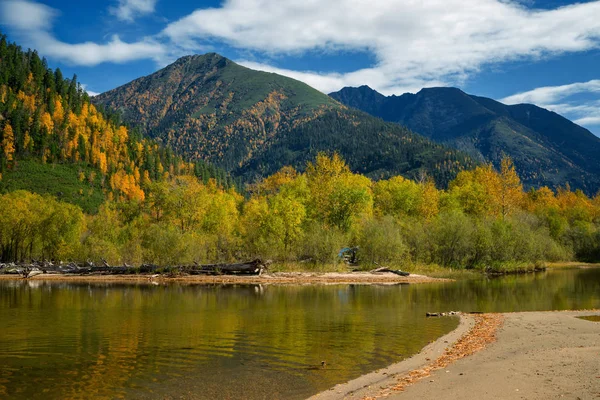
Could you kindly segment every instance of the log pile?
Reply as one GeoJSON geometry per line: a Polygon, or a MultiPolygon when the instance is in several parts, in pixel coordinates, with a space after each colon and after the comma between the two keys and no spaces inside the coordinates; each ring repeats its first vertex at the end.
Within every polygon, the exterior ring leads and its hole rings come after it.
{"type": "Polygon", "coordinates": [[[74,263],[53,263],[49,261],[34,261],[27,263],[0,263],[0,274],[10,274],[19,275],[26,279],[37,275],[44,274],[79,275],[114,275],[147,274],[156,275],[162,273],[172,276],[191,275],[260,275],[268,269],[269,262],[263,262],[260,258],[249,262],[230,264],[185,265],[165,267],[150,264],[146,264],[136,267],[125,264],[121,266],[110,266],[104,259],[101,265],[97,265],[89,261],[82,264],[74,263]]]}

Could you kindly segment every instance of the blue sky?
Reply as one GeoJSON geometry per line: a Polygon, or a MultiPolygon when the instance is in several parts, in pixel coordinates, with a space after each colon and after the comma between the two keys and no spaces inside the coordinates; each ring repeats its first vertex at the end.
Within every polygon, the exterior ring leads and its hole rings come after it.
{"type": "Polygon", "coordinates": [[[385,94],[399,94],[433,86],[456,86],[470,93],[489,97],[509,103],[530,102],[559,112],[600,136],[600,1],[536,0],[264,0],[193,1],[177,0],[108,0],[104,1],[44,0],[0,0],[0,29],[23,47],[35,48],[48,59],[50,66],[61,68],[66,76],[75,73],[90,93],[103,92],[155,71],[184,55],[214,51],[251,68],[276,72],[302,80],[326,93],[348,86],[368,85],[385,94]]]}

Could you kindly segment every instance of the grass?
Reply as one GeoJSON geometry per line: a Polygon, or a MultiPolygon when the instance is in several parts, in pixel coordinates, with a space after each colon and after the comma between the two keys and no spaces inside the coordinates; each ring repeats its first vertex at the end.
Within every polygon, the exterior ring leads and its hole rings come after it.
{"type": "Polygon", "coordinates": [[[29,160],[19,160],[16,167],[12,170],[5,171],[0,182],[0,192],[5,193],[18,190],[25,190],[42,195],[47,194],[54,196],[63,201],[78,205],[87,213],[95,213],[105,200],[105,196],[100,187],[99,177],[97,177],[91,186],[86,180],[80,182],[78,173],[83,172],[86,177],[95,170],[86,166],[71,164],[43,164],[37,161],[29,160]]]}

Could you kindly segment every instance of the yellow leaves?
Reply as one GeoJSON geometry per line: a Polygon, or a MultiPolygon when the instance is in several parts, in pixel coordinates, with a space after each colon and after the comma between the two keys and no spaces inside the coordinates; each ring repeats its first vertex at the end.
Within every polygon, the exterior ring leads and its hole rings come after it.
{"type": "Polygon", "coordinates": [[[8,163],[12,162],[14,158],[15,148],[15,140],[13,130],[11,125],[7,123],[3,129],[2,150],[5,159],[8,163]]]}
{"type": "Polygon", "coordinates": [[[1,85],[0,88],[0,102],[5,104],[7,96],[8,92],[8,87],[5,85],[1,85]]]}
{"type": "Polygon", "coordinates": [[[35,96],[33,95],[26,95],[23,91],[19,91],[17,95],[17,99],[21,101],[25,109],[31,113],[35,111],[36,107],[35,100],[35,96]]]}
{"type": "Polygon", "coordinates": [[[296,179],[298,175],[297,171],[291,166],[286,166],[274,174],[266,178],[252,187],[251,191],[257,194],[273,194],[277,192],[281,186],[285,185],[290,183],[296,179]]]}
{"type": "Polygon", "coordinates": [[[521,207],[523,204],[524,197],[522,184],[517,174],[513,163],[511,159],[506,157],[501,160],[500,183],[500,191],[496,195],[501,211],[501,215],[504,217],[513,213],[516,209],[521,207]]]}
{"type": "Polygon", "coordinates": [[[144,170],[141,184],[145,187],[151,183],[151,178],[150,180],[149,172],[146,170],[144,170]]]}
{"type": "Polygon", "coordinates": [[[128,139],[128,135],[127,128],[124,126],[119,126],[119,127],[116,132],[117,142],[119,145],[123,146],[126,142],[128,139]]]}
{"type": "Polygon", "coordinates": [[[98,167],[103,174],[106,174],[108,169],[107,164],[107,160],[106,153],[102,152],[101,151],[98,155],[98,159],[97,163],[98,167]]]}
{"type": "Polygon", "coordinates": [[[491,164],[478,167],[471,171],[461,171],[455,180],[450,183],[450,194],[458,199],[464,211],[476,215],[492,215],[506,217],[524,205],[524,198],[523,187],[512,162],[509,158],[504,158],[501,162],[501,170],[499,174],[491,164]]]}
{"type": "Polygon", "coordinates": [[[425,218],[426,220],[430,220],[438,214],[439,210],[440,196],[440,192],[432,181],[430,181],[420,185],[422,199],[419,205],[419,214],[425,218]]]}
{"type": "Polygon", "coordinates": [[[32,145],[32,140],[30,134],[29,136],[29,131],[26,131],[24,137],[24,143],[23,145],[25,149],[29,150],[31,145],[32,145]]]}
{"type": "Polygon", "coordinates": [[[60,96],[57,96],[54,103],[54,107],[53,120],[55,125],[60,125],[63,121],[65,117],[65,113],[60,96]]]}
{"type": "Polygon", "coordinates": [[[53,132],[54,127],[54,123],[51,116],[48,112],[45,112],[41,115],[40,120],[40,124],[43,129],[45,129],[47,134],[52,134],[53,132]]]}
{"type": "Polygon", "coordinates": [[[311,196],[311,205],[310,210],[314,218],[326,221],[330,224],[344,230],[349,229],[353,223],[360,215],[372,213],[373,202],[372,183],[370,179],[361,175],[353,174],[342,158],[337,153],[330,157],[322,153],[317,156],[315,163],[308,163],[307,170],[305,174],[308,182],[308,186],[311,196]]]}
{"type": "Polygon", "coordinates": [[[119,170],[110,177],[110,185],[113,190],[118,191],[125,195],[128,200],[132,200],[143,201],[145,198],[145,194],[144,192],[135,181],[135,177],[126,173],[125,171],[119,170]]]}

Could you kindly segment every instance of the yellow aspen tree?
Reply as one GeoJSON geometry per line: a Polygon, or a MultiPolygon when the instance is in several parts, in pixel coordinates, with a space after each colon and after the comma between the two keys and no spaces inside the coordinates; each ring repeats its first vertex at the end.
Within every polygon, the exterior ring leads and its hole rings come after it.
{"type": "Polygon", "coordinates": [[[55,100],[53,117],[54,123],[55,125],[59,125],[63,122],[65,115],[65,113],[60,96],[58,96],[55,100]]]}
{"type": "Polygon", "coordinates": [[[522,206],[524,197],[523,188],[521,181],[517,174],[513,163],[511,159],[507,157],[504,157],[501,162],[500,180],[499,203],[501,210],[501,214],[503,218],[513,213],[514,211],[522,206]]]}
{"type": "Polygon", "coordinates": [[[439,213],[440,193],[432,181],[428,181],[428,182],[421,184],[421,201],[419,205],[419,211],[420,215],[424,217],[428,221],[435,217],[439,213]]]}
{"type": "Polygon", "coordinates": [[[24,149],[29,150],[31,150],[30,146],[32,146],[33,142],[29,133],[29,131],[26,131],[24,137],[24,149]]]}
{"type": "Polygon", "coordinates": [[[45,128],[47,134],[51,134],[53,133],[54,125],[52,118],[48,112],[44,112],[41,117],[40,119],[40,123],[42,128],[45,128]]]}
{"type": "Polygon", "coordinates": [[[14,141],[14,135],[13,130],[11,125],[7,123],[4,128],[3,133],[2,148],[5,159],[10,163],[13,161],[14,157],[15,150],[14,141]]]}

